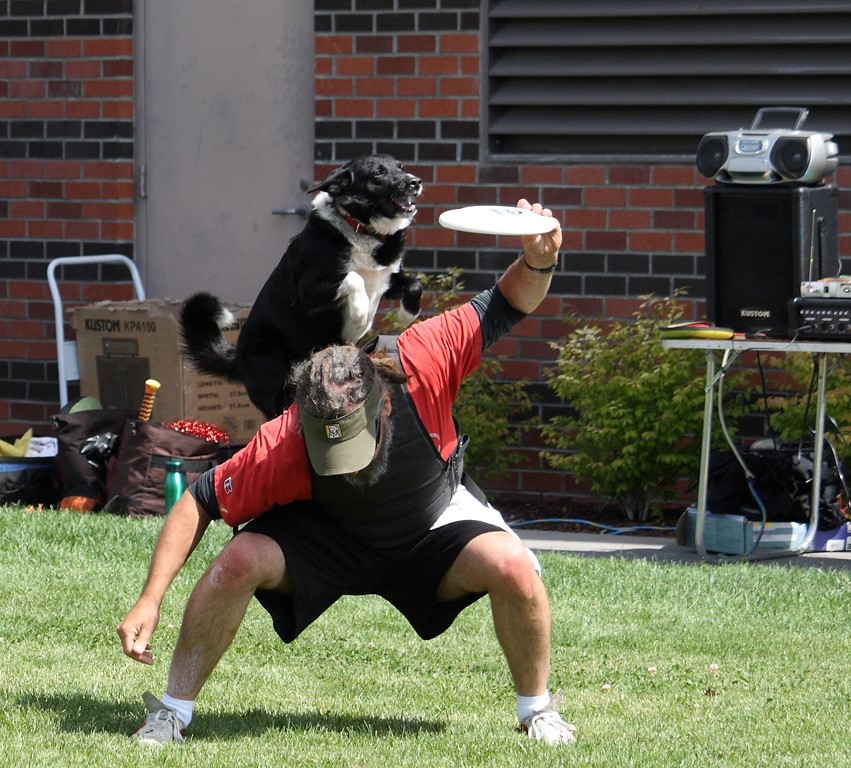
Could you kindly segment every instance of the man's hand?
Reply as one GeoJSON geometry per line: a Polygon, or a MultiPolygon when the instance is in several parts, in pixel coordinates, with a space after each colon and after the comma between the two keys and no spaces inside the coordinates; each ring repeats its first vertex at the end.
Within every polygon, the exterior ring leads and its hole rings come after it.
{"type": "MultiPolygon", "coordinates": [[[[526,258],[531,265],[541,268],[547,268],[556,261],[562,242],[562,234],[561,227],[557,225],[554,229],[547,233],[537,235],[523,236],[521,240],[526,258]]],[[[546,217],[553,217],[552,211],[538,203],[530,204],[526,199],[520,199],[517,204],[518,208],[529,210],[546,217]]]]}
{"type": "MultiPolygon", "coordinates": [[[[546,295],[552,278],[551,268],[556,263],[562,242],[562,232],[558,221],[549,233],[521,237],[523,248],[523,256],[512,263],[498,282],[500,290],[508,302],[517,309],[527,314],[534,311],[546,295]]],[[[546,217],[553,217],[552,211],[538,203],[530,204],[526,199],[520,199],[517,204],[518,208],[529,210],[546,217]]]]}
{"type": "Polygon", "coordinates": [[[117,628],[117,632],[121,641],[124,654],[133,659],[145,664],[153,664],[153,657],[150,643],[150,639],[159,624],[159,606],[149,602],[140,600],[126,615],[117,628]]]}

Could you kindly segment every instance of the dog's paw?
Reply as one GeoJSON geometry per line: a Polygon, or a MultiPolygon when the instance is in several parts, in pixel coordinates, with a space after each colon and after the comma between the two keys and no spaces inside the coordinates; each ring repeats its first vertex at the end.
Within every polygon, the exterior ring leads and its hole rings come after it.
{"type": "Polygon", "coordinates": [[[396,313],[396,317],[399,323],[404,327],[409,326],[418,316],[420,312],[412,313],[406,310],[404,306],[400,306],[396,313]]]}
{"type": "Polygon", "coordinates": [[[369,298],[362,277],[354,272],[349,272],[342,283],[338,292],[338,296],[343,299],[343,312],[342,335],[344,341],[352,343],[356,342],[369,330],[372,320],[372,315],[369,298]]]}

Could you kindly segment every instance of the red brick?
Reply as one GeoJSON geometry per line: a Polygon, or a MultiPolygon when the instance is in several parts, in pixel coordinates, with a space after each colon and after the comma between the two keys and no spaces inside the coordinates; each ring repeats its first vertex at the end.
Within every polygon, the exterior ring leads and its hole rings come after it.
{"type": "Polygon", "coordinates": [[[335,117],[353,117],[370,118],[374,116],[375,108],[373,101],[366,99],[337,99],[335,102],[335,117]]]}
{"type": "Polygon", "coordinates": [[[29,190],[32,197],[45,199],[50,198],[59,198],[63,197],[64,191],[64,187],[62,183],[57,181],[46,182],[40,181],[31,182],[29,190]]]}
{"type": "Polygon", "coordinates": [[[375,75],[376,69],[376,62],[375,57],[357,56],[339,58],[335,63],[335,75],[343,77],[348,76],[358,76],[375,75]]]}
{"type": "Polygon", "coordinates": [[[667,185],[679,187],[691,187],[700,184],[700,177],[694,166],[653,166],[651,184],[662,186],[667,185]]]}
{"type": "Polygon", "coordinates": [[[62,238],[63,226],[62,222],[58,221],[30,221],[27,227],[27,236],[34,239],[54,239],[58,240],[62,238]]]}
{"type": "Polygon", "coordinates": [[[470,99],[462,101],[460,108],[460,117],[465,118],[476,118],[480,117],[481,103],[479,99],[470,99]]]}
{"type": "Polygon", "coordinates": [[[467,75],[474,75],[478,77],[481,71],[481,60],[479,56],[461,56],[461,62],[460,73],[467,75]]]}
{"type": "Polygon", "coordinates": [[[673,250],[673,238],[670,232],[663,232],[649,231],[647,232],[632,232],[629,236],[629,250],[637,252],[657,252],[668,253],[673,250]]]}
{"type": "Polygon", "coordinates": [[[416,116],[417,104],[416,100],[402,98],[393,100],[384,100],[378,103],[375,108],[375,116],[387,118],[393,117],[398,118],[412,118],[416,116]]]}
{"type": "Polygon", "coordinates": [[[691,233],[685,232],[674,232],[674,252],[679,253],[703,253],[705,249],[705,236],[703,230],[691,233]]]}
{"type": "Polygon", "coordinates": [[[132,38],[127,38],[117,37],[111,38],[107,37],[105,38],[94,38],[84,40],[83,47],[83,52],[85,56],[108,58],[132,57],[134,52],[132,38]]]}
{"type": "Polygon", "coordinates": [[[19,220],[12,221],[0,219],[0,237],[21,239],[27,236],[27,230],[25,221],[19,220]]]}
{"type": "Polygon", "coordinates": [[[94,80],[88,80],[83,82],[83,92],[85,98],[95,98],[99,99],[124,97],[131,98],[134,93],[133,79],[127,78],[126,79],[94,80]]]}
{"type": "Polygon", "coordinates": [[[349,78],[334,78],[330,79],[317,79],[315,82],[315,92],[318,97],[331,97],[352,96],[354,93],[354,81],[349,78]]]}
{"type": "Polygon", "coordinates": [[[627,201],[627,193],[625,189],[613,186],[611,187],[593,187],[586,189],[584,202],[586,205],[594,207],[621,208],[625,206],[627,201]]]}
{"type": "Polygon", "coordinates": [[[652,222],[652,216],[651,211],[645,209],[629,208],[610,211],[609,218],[611,226],[620,229],[640,230],[645,229],[650,229],[652,222]]]}
{"type": "Polygon", "coordinates": [[[606,183],[606,172],[604,167],[598,166],[569,166],[564,169],[564,180],[566,184],[574,184],[584,187],[590,185],[601,185],[606,183]]]}
{"type": "Polygon", "coordinates": [[[9,209],[8,214],[10,219],[33,219],[44,217],[45,206],[44,202],[29,200],[12,200],[9,204],[9,209]]]}
{"type": "Polygon", "coordinates": [[[120,162],[88,162],[83,167],[83,177],[89,179],[111,179],[115,180],[122,179],[134,179],[134,166],[132,162],[118,161],[120,162]]]}
{"type": "Polygon", "coordinates": [[[43,99],[46,94],[46,86],[44,81],[36,80],[13,80],[10,84],[10,89],[9,96],[13,99],[43,99]]]}
{"type": "Polygon", "coordinates": [[[10,54],[12,58],[34,59],[43,57],[45,54],[45,45],[44,41],[21,39],[23,40],[13,40],[11,43],[10,54]]]}
{"type": "Polygon", "coordinates": [[[445,96],[469,96],[478,95],[479,89],[479,82],[478,78],[470,77],[448,77],[440,80],[440,95],[445,96]]]}
{"type": "MultiPolygon", "coordinates": [[[[87,59],[79,59],[67,63],[65,77],[76,79],[86,79],[97,78],[103,76],[101,62],[87,59]]],[[[130,75],[132,76],[132,65],[130,75]]]]}
{"type": "Polygon", "coordinates": [[[74,58],[82,55],[82,42],[80,39],[68,38],[57,38],[48,40],[46,44],[46,56],[50,58],[74,58]]]}
{"type": "Polygon", "coordinates": [[[104,222],[101,226],[101,235],[104,240],[121,241],[132,242],[135,236],[135,228],[133,222],[104,222]]]}
{"type": "Polygon", "coordinates": [[[314,42],[315,54],[318,56],[325,55],[348,54],[353,52],[353,39],[351,36],[337,35],[315,35],[314,42]]]}
{"type": "Polygon", "coordinates": [[[629,200],[629,204],[640,207],[657,208],[671,207],[673,203],[673,195],[672,190],[666,189],[649,188],[645,189],[638,188],[630,189],[629,200]]]}
{"type": "Polygon", "coordinates": [[[20,321],[13,321],[6,323],[6,332],[9,338],[20,339],[41,339],[45,338],[45,325],[41,322],[30,320],[22,320],[20,321]]]}
{"type": "Polygon", "coordinates": [[[63,226],[63,238],[71,240],[91,240],[98,239],[100,235],[100,223],[88,221],[66,221],[63,226]]]}
{"type": "Polygon", "coordinates": [[[71,100],[66,103],[66,116],[71,119],[95,119],[101,117],[101,105],[99,101],[81,100],[71,100]]]}
{"type": "Polygon", "coordinates": [[[437,79],[432,77],[417,76],[419,77],[399,78],[397,82],[397,92],[400,96],[423,97],[433,97],[437,95],[437,79]]]}
{"type": "Polygon", "coordinates": [[[418,103],[419,108],[418,112],[421,117],[436,117],[450,118],[458,116],[457,101],[450,99],[420,99],[418,103]]]}
{"type": "Polygon", "coordinates": [[[29,104],[28,117],[32,119],[57,119],[65,116],[65,104],[60,101],[48,101],[31,101],[29,104]]]}
{"type": "Polygon", "coordinates": [[[453,75],[460,72],[458,59],[448,56],[423,56],[418,58],[418,70],[421,74],[430,75],[453,75]]]}
{"type": "Polygon", "coordinates": [[[356,80],[356,95],[365,98],[371,98],[382,97],[391,98],[396,96],[396,82],[391,78],[370,78],[356,80]]]}
{"type": "Polygon", "coordinates": [[[647,165],[637,166],[624,165],[626,166],[612,166],[608,168],[608,179],[610,184],[637,185],[647,185],[650,181],[650,169],[647,165]]]}
{"type": "Polygon", "coordinates": [[[522,184],[560,185],[562,181],[561,175],[561,168],[554,166],[528,165],[524,165],[520,167],[520,180],[522,184]]]}
{"type": "Polygon", "coordinates": [[[466,184],[473,183],[477,176],[477,170],[475,166],[469,165],[442,165],[437,168],[438,180],[445,183],[462,184],[466,184]]]}
{"type": "Polygon", "coordinates": [[[661,210],[654,212],[654,227],[660,229],[676,229],[693,230],[695,226],[695,212],[686,210],[661,210]]]}
{"type": "Polygon", "coordinates": [[[627,246],[626,237],[626,233],[622,232],[606,231],[590,231],[586,233],[586,241],[587,247],[591,250],[616,251],[625,251],[627,246]]]}
{"type": "Polygon", "coordinates": [[[78,219],[82,217],[83,207],[81,204],[67,201],[51,202],[47,204],[47,215],[49,218],[68,219],[78,219]]]}
{"type": "Polygon", "coordinates": [[[416,73],[417,58],[411,56],[386,56],[378,58],[376,70],[379,75],[388,75],[393,76],[412,75],[416,73]]]}
{"type": "Polygon", "coordinates": [[[436,50],[437,43],[437,39],[434,35],[428,34],[420,35],[397,35],[396,40],[397,50],[402,53],[422,53],[436,50]]]}
{"type": "Polygon", "coordinates": [[[605,317],[610,318],[629,319],[633,318],[634,314],[639,311],[642,302],[639,298],[631,299],[612,297],[605,298],[605,317]]]}
{"type": "Polygon", "coordinates": [[[443,53],[472,53],[479,54],[481,46],[480,37],[477,33],[450,33],[441,35],[439,39],[439,50],[443,53]]]}
{"type": "Polygon", "coordinates": [[[27,102],[24,100],[14,99],[16,100],[4,100],[0,101],[0,117],[5,118],[22,118],[27,116],[27,102]]]}
{"type": "Polygon", "coordinates": [[[27,61],[20,59],[0,59],[0,78],[6,79],[17,78],[25,78],[28,74],[28,70],[27,61]]]}

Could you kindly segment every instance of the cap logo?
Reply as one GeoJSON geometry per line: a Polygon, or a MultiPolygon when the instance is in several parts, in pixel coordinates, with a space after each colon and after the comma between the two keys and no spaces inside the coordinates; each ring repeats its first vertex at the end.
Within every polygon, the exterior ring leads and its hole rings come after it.
{"type": "Polygon", "coordinates": [[[342,429],[340,424],[336,423],[332,424],[326,424],[325,427],[326,437],[330,440],[335,440],[342,439],[343,435],[342,429]]]}

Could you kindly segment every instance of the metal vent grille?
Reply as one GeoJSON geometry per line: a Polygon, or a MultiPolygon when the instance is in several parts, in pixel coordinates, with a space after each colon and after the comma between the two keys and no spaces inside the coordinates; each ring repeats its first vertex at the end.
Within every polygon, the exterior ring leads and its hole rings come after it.
{"type": "Polygon", "coordinates": [[[766,106],[801,106],[810,109],[804,129],[833,133],[842,152],[851,153],[851,4],[846,0],[710,0],[703,2],[663,0],[491,0],[487,20],[487,110],[485,126],[490,156],[661,159],[692,159],[699,140],[706,132],[749,127],[757,109],[766,106]]]}

